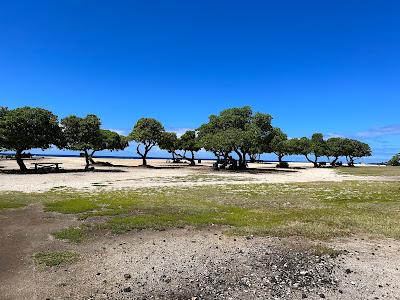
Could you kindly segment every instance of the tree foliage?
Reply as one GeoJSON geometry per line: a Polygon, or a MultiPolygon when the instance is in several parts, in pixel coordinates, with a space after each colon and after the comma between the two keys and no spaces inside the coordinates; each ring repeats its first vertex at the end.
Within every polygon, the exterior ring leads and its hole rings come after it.
{"type": "Polygon", "coordinates": [[[16,159],[19,166],[22,171],[28,170],[27,169],[21,156],[24,151],[34,148],[48,149],[53,145],[59,145],[61,140],[61,131],[58,122],[58,118],[49,111],[41,108],[22,107],[13,110],[1,109],[0,126],[0,147],[9,150],[16,151],[16,159]]]}
{"type": "Polygon", "coordinates": [[[388,167],[389,166],[400,166],[400,153],[395,155],[387,162],[388,167]]]}
{"type": "Polygon", "coordinates": [[[183,157],[189,161],[191,165],[195,165],[195,161],[194,152],[196,152],[200,150],[201,149],[199,141],[196,135],[196,132],[192,130],[188,130],[180,137],[179,142],[179,149],[184,151],[183,157]],[[185,156],[187,151],[188,152],[192,155],[189,157],[185,156]]]}
{"type": "Polygon", "coordinates": [[[64,143],[63,148],[71,150],[83,151],[86,163],[85,169],[89,168],[91,155],[90,157],[89,151],[94,151],[98,149],[102,148],[102,138],[101,131],[100,127],[101,123],[100,119],[96,115],[90,114],[83,118],[72,115],[62,119],[61,124],[63,129],[64,143]]]}
{"type": "Polygon", "coordinates": [[[137,153],[141,158],[142,156],[143,166],[147,166],[147,161],[146,159],[148,154],[151,149],[159,143],[162,142],[165,132],[163,125],[155,119],[151,118],[142,118],[138,120],[129,136],[129,140],[134,140],[138,144],[136,149],[137,153]]]}
{"type": "Polygon", "coordinates": [[[91,163],[95,163],[93,159],[94,153],[98,151],[109,150],[109,151],[113,151],[124,150],[128,145],[128,143],[127,138],[113,131],[104,129],[100,129],[100,136],[98,142],[94,147],[89,155],[89,159],[91,163]]]}
{"type": "MultiPolygon", "coordinates": [[[[269,150],[278,156],[278,159],[280,166],[282,162],[282,158],[286,155],[290,155],[291,153],[291,148],[289,147],[288,138],[286,134],[279,128],[275,127],[277,128],[273,128],[272,133],[272,138],[270,142],[269,143],[269,150]]],[[[270,151],[265,151],[268,152],[270,151]]]]}
{"type": "Polygon", "coordinates": [[[350,166],[354,166],[355,160],[366,156],[371,156],[371,150],[369,145],[367,144],[354,139],[345,139],[344,143],[343,156],[345,156],[348,162],[349,167],[350,166]]]}
{"type": "Polygon", "coordinates": [[[239,168],[246,168],[246,157],[256,153],[263,153],[267,148],[268,141],[271,137],[272,127],[271,122],[272,118],[270,115],[259,113],[254,114],[249,106],[237,108],[232,108],[224,110],[218,115],[210,115],[208,123],[202,125],[198,130],[198,137],[201,144],[205,149],[213,152],[218,158],[227,161],[232,151],[237,155],[239,163],[239,168]]]}
{"type": "Polygon", "coordinates": [[[176,153],[179,149],[179,140],[176,133],[174,132],[163,132],[162,136],[159,142],[158,143],[159,148],[163,150],[165,150],[172,155],[173,162],[174,160],[175,162],[176,153]]]}

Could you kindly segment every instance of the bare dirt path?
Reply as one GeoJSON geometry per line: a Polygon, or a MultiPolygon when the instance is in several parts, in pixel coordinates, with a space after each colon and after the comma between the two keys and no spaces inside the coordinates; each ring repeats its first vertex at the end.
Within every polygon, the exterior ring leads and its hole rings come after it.
{"type": "Polygon", "coordinates": [[[44,213],[41,204],[34,204],[24,208],[18,209],[12,209],[0,212],[0,291],[1,299],[21,299],[25,297],[29,298],[32,292],[29,288],[29,281],[33,279],[34,274],[30,274],[33,268],[32,254],[38,251],[50,249],[63,248],[65,243],[51,239],[50,233],[57,230],[71,225],[76,222],[72,216],[49,213],[44,213]]]}

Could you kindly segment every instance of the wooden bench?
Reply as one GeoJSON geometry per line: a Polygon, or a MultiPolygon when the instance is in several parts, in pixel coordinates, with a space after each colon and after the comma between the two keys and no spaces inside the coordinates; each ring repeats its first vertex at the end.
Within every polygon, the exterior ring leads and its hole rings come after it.
{"type": "Polygon", "coordinates": [[[52,170],[50,169],[60,170],[60,165],[62,165],[62,163],[33,163],[35,166],[35,171],[40,170],[52,170]]]}

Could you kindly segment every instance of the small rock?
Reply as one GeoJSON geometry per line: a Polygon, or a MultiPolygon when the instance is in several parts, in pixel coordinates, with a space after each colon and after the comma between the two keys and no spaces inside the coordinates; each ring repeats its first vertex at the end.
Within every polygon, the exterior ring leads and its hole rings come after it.
{"type": "Polygon", "coordinates": [[[123,289],[123,292],[131,292],[132,291],[131,287],[127,287],[123,289]]]}
{"type": "Polygon", "coordinates": [[[131,277],[131,275],[129,274],[124,274],[124,278],[126,279],[130,279],[131,277]]]}

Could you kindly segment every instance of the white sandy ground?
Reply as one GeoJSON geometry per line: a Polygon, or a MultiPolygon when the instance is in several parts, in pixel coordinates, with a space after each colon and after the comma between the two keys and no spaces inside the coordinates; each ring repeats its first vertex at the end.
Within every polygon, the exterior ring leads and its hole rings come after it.
{"type": "MultiPolygon", "coordinates": [[[[214,161],[205,161],[194,167],[189,167],[185,164],[171,164],[164,160],[148,160],[148,164],[156,168],[147,168],[139,167],[141,160],[133,159],[98,159],[99,162],[109,162],[116,166],[108,167],[96,166],[96,172],[82,172],[39,174],[14,174],[0,173],[0,191],[44,192],[54,188],[68,188],[80,190],[129,189],[163,186],[189,186],[207,184],[228,184],[271,183],[305,182],[326,181],[362,180],[391,180],[391,178],[356,176],[338,174],[331,168],[312,168],[311,164],[303,163],[290,163],[291,169],[275,169],[275,164],[271,163],[265,164],[249,164],[250,169],[257,167],[257,171],[253,170],[245,172],[219,171],[212,171],[211,166],[214,161]]],[[[47,157],[33,160],[26,160],[27,167],[33,168],[33,162],[60,162],[65,170],[83,169],[84,163],[84,158],[71,158],[47,157]]],[[[0,170],[15,170],[17,166],[15,160],[0,160],[0,170]]]]}

